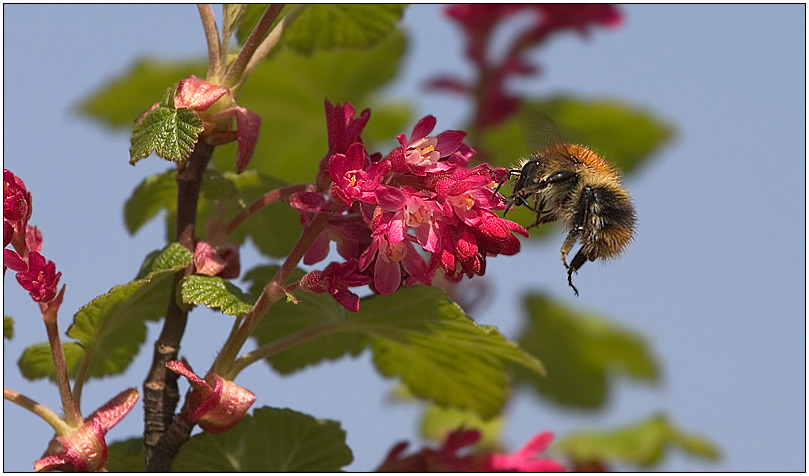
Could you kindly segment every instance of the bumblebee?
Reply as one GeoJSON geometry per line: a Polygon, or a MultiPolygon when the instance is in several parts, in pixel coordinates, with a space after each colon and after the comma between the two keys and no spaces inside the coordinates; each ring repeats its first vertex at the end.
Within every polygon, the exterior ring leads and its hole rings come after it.
{"type": "Polygon", "coordinates": [[[499,185],[502,186],[514,176],[518,177],[511,194],[506,200],[506,213],[514,206],[524,205],[536,214],[536,222],[528,228],[556,221],[561,222],[568,232],[567,236],[561,247],[561,259],[567,271],[569,285],[578,297],[578,291],[572,282],[572,275],[577,272],[586,261],[611,258],[620,254],[633,239],[636,215],[630,196],[620,182],[620,172],[593,151],[580,145],[559,143],[522,161],[520,169],[512,169],[499,185]],[[566,259],[572,248],[579,240],[582,246],[569,264],[566,259]]]}

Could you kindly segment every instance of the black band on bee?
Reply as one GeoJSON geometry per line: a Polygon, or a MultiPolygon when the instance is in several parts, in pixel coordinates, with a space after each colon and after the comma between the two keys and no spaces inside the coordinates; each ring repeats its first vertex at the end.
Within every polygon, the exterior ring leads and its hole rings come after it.
{"type": "Polygon", "coordinates": [[[596,187],[592,189],[593,199],[601,204],[600,216],[603,218],[605,226],[615,225],[630,228],[634,226],[636,219],[634,209],[627,195],[617,193],[613,190],[606,187],[596,187]]]}

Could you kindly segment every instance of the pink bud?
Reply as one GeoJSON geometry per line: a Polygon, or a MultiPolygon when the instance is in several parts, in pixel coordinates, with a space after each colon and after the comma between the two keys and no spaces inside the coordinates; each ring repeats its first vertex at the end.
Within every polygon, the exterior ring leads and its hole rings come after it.
{"type": "Polygon", "coordinates": [[[175,106],[188,108],[199,112],[207,109],[223,96],[229,92],[227,88],[210,83],[192,75],[185,78],[178,83],[175,99],[175,106]]]}
{"type": "Polygon", "coordinates": [[[56,437],[57,444],[51,446],[44,457],[34,463],[34,471],[61,471],[88,472],[102,470],[107,460],[107,446],[105,440],[105,434],[127,414],[139,399],[139,394],[136,389],[130,388],[119,394],[87,418],[84,423],[66,436],[56,437]]]}
{"type": "Polygon", "coordinates": [[[257,398],[252,392],[237,385],[231,381],[226,380],[215,374],[210,374],[204,380],[198,377],[185,363],[178,361],[171,361],[166,364],[167,368],[187,378],[192,388],[187,396],[184,409],[187,413],[187,418],[190,423],[198,423],[203,430],[212,433],[222,433],[228,431],[240,420],[257,398]]]}
{"type": "Polygon", "coordinates": [[[210,276],[214,276],[218,275],[226,279],[237,278],[240,272],[239,253],[238,243],[231,243],[222,247],[215,248],[203,241],[199,241],[196,246],[194,259],[197,273],[210,276]]]}

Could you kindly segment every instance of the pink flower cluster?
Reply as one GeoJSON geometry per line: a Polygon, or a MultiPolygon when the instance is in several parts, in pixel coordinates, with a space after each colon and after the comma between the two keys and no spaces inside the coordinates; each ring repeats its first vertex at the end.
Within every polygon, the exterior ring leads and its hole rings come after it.
{"type": "Polygon", "coordinates": [[[329,152],[322,160],[317,182],[319,192],[301,192],[292,196],[289,203],[301,213],[304,225],[310,224],[318,213],[330,213],[328,227],[317,238],[304,256],[304,264],[314,264],[326,258],[331,240],[336,242],[343,263],[332,263],[323,270],[309,273],[300,283],[302,288],[319,293],[329,293],[351,312],[359,310],[359,298],[347,288],[369,284],[375,293],[388,296],[400,287],[421,283],[429,285],[439,267],[449,281],[456,282],[465,276],[484,275],[487,256],[512,255],[519,251],[520,243],[514,232],[527,236],[527,232],[522,226],[497,216],[494,211],[504,208],[502,197],[492,191],[500,172],[485,164],[469,169],[469,159],[475,152],[463,143],[465,132],[447,131],[431,136],[437,120],[431,115],[419,121],[409,138],[402,134],[397,135],[399,146],[387,154],[369,154],[359,136],[371,113],[367,109],[355,118],[355,108],[349,103],[334,106],[326,100],[329,152]]]}
{"type": "Polygon", "coordinates": [[[547,432],[536,435],[518,451],[510,455],[484,451],[471,451],[468,447],[475,444],[482,436],[478,430],[461,430],[449,433],[439,449],[425,448],[408,456],[402,456],[409,443],[405,442],[397,444],[389,453],[385,460],[376,471],[381,472],[544,472],[561,472],[566,471],[565,467],[554,460],[539,458],[540,454],[546,450],[553,438],[553,433],[547,432]],[[468,450],[461,454],[464,449],[468,450]]]}
{"type": "Polygon", "coordinates": [[[42,246],[42,234],[37,227],[28,225],[32,210],[32,198],[21,179],[8,170],[4,168],[4,272],[9,268],[16,272],[16,278],[20,285],[29,292],[33,300],[39,303],[47,303],[54,300],[57,296],[57,285],[62,272],[56,272],[55,264],[51,261],[46,260],[40,253],[42,246]],[[15,249],[5,249],[10,244],[15,249]]]}

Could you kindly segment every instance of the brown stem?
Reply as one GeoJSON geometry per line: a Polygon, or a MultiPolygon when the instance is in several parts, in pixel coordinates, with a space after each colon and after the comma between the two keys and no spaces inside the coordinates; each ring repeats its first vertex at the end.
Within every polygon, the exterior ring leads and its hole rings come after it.
{"type": "MultiPolygon", "coordinates": [[[[176,445],[162,437],[172,423],[179,398],[179,392],[177,384],[178,375],[168,370],[164,364],[172,360],[177,360],[180,344],[186,326],[188,310],[180,307],[176,301],[177,289],[183,276],[177,275],[174,280],[163,327],[155,346],[152,365],[144,385],[144,432],[146,463],[147,471],[169,472],[181,442],[188,438],[188,434],[176,445]]],[[[185,166],[177,175],[178,196],[177,225],[177,241],[185,247],[193,252],[194,248],[197,207],[203,174],[215,148],[201,139],[197,144],[185,166]]],[[[193,265],[189,265],[183,274],[188,275],[193,272],[193,265]]]]}
{"type": "Polygon", "coordinates": [[[228,223],[227,228],[227,234],[232,233],[237,227],[262,208],[279,200],[284,199],[297,192],[314,191],[314,185],[310,183],[303,183],[275,189],[260,197],[243,210],[228,223]]]}
{"type": "Polygon", "coordinates": [[[285,5],[283,4],[272,4],[266,10],[245,42],[236,58],[229,68],[223,80],[223,84],[229,87],[238,82],[246,66],[256,50],[285,5]]]}
{"type": "Polygon", "coordinates": [[[53,359],[55,374],[67,423],[75,428],[80,426],[83,421],[80,411],[76,404],[71,392],[64,353],[55,319],[44,319],[44,321],[53,359]]]}
{"type": "Polygon", "coordinates": [[[223,65],[220,61],[220,39],[212,9],[209,4],[198,4],[197,6],[202,22],[207,42],[209,63],[208,67],[207,78],[210,81],[216,81],[222,72],[223,65]]]}

